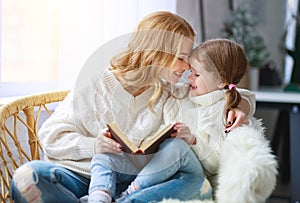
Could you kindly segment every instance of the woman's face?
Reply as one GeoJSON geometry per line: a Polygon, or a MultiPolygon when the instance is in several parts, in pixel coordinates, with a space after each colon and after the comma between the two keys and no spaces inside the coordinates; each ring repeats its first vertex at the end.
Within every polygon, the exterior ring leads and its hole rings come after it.
{"type": "Polygon", "coordinates": [[[173,84],[175,84],[178,82],[182,75],[185,70],[189,70],[190,69],[189,62],[189,57],[192,50],[194,41],[190,39],[185,39],[182,44],[179,55],[175,60],[176,60],[174,64],[171,68],[172,69],[166,68],[166,69],[162,71],[161,77],[167,81],[173,84]]]}
{"type": "Polygon", "coordinates": [[[221,85],[221,82],[215,77],[213,72],[210,72],[206,70],[204,64],[200,62],[199,62],[195,59],[191,58],[190,62],[191,68],[191,73],[189,77],[188,78],[190,82],[190,87],[191,95],[194,96],[198,96],[203,95],[215,90],[219,89],[219,85],[221,85]]]}

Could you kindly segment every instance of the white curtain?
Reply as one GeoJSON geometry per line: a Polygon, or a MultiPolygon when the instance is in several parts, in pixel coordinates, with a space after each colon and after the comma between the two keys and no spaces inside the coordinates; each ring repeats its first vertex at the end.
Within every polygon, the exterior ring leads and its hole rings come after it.
{"type": "Polygon", "coordinates": [[[60,86],[62,87],[71,88],[74,83],[81,68],[90,55],[99,47],[106,42],[115,38],[123,34],[132,32],[140,20],[146,15],[157,10],[167,10],[172,12],[176,12],[176,0],[160,1],[162,0],[89,0],[81,1],[65,0],[61,2],[61,26],[60,37],[61,41],[60,60],[60,67],[61,75],[60,86]]]}
{"type": "Polygon", "coordinates": [[[154,11],[161,10],[176,12],[176,0],[169,0],[165,1],[161,0],[74,0],[58,1],[59,19],[59,72],[58,81],[44,83],[28,82],[0,83],[0,97],[20,96],[26,94],[30,94],[43,91],[62,89],[68,89],[73,88],[79,72],[86,61],[93,52],[103,44],[108,41],[123,34],[132,32],[139,21],[146,15],[154,11]]]}

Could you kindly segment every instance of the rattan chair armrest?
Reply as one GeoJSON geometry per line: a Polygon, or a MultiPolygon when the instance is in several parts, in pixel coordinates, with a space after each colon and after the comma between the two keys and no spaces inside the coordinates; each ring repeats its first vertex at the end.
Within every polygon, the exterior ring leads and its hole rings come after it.
{"type": "MultiPolygon", "coordinates": [[[[63,91],[59,91],[47,92],[15,98],[7,102],[0,105],[0,155],[2,163],[0,173],[0,186],[1,193],[0,198],[0,202],[6,202],[10,200],[9,188],[11,179],[14,172],[19,166],[28,161],[41,158],[43,150],[39,142],[37,133],[40,119],[40,116],[45,114],[49,116],[52,114],[52,110],[47,107],[47,105],[61,101],[66,97],[69,92],[67,89],[63,91]]],[[[48,116],[44,116],[44,118],[48,116]]]]}

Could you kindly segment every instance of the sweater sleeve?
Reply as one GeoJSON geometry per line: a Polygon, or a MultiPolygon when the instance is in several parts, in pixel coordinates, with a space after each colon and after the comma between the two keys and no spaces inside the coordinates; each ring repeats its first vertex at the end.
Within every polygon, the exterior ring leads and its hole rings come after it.
{"type": "Polygon", "coordinates": [[[44,150],[44,154],[48,157],[58,160],[78,160],[92,157],[94,153],[94,147],[93,145],[95,137],[87,136],[87,132],[85,132],[76,125],[74,120],[74,116],[71,110],[72,108],[72,104],[71,95],[69,95],[59,106],[51,117],[47,119],[41,127],[39,131],[39,137],[44,150]]]}
{"type": "Polygon", "coordinates": [[[95,78],[79,88],[77,88],[69,94],[65,100],[59,105],[52,116],[44,123],[39,131],[39,136],[46,156],[59,160],[78,160],[90,158],[94,155],[94,144],[95,138],[105,126],[103,120],[103,110],[104,108],[101,102],[103,102],[103,97],[102,91],[97,78],[95,78]]]}
{"type": "Polygon", "coordinates": [[[252,92],[246,89],[239,88],[237,89],[241,95],[242,99],[243,99],[247,101],[249,105],[249,110],[250,108],[248,116],[251,117],[254,115],[256,108],[256,103],[255,94],[252,92]]]}

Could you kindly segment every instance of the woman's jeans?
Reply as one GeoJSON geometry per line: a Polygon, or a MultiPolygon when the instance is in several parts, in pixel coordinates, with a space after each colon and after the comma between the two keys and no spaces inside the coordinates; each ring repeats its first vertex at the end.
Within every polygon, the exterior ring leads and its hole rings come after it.
{"type": "Polygon", "coordinates": [[[18,169],[15,174],[11,183],[11,194],[12,198],[16,203],[23,202],[34,202],[57,203],[74,203],[79,202],[80,197],[87,195],[88,191],[89,185],[90,180],[79,175],[65,168],[49,162],[39,161],[32,161],[25,164],[18,169]]]}
{"type": "Polygon", "coordinates": [[[92,161],[92,175],[89,192],[90,193],[96,190],[105,190],[118,202],[141,202],[160,201],[166,198],[175,198],[183,200],[194,199],[207,199],[211,198],[211,188],[209,183],[205,177],[200,163],[194,153],[186,143],[182,139],[170,138],[165,141],[161,144],[158,152],[152,155],[150,161],[143,166],[138,166],[132,162],[134,161],[143,162],[143,158],[145,163],[150,158],[146,155],[140,155],[116,154],[99,154],[95,155],[92,161]],[[119,192],[116,188],[117,183],[125,185],[129,185],[132,180],[139,189],[128,196],[123,197],[118,199],[119,192]]]}

